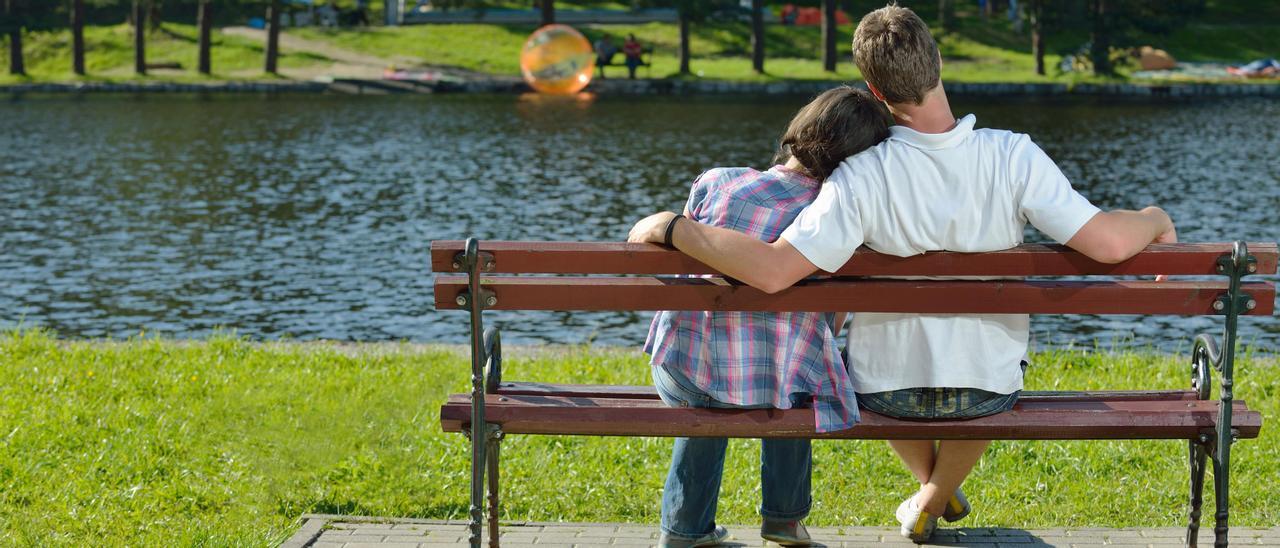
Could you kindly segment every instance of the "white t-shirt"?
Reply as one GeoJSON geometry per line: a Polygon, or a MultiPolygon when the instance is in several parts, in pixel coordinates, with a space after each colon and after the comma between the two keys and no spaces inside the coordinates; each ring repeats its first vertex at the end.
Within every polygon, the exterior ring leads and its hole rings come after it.
{"type": "MultiPolygon", "coordinates": [[[[1056,165],[1027,135],[992,129],[974,129],[975,116],[967,115],[945,134],[924,134],[902,126],[891,127],[889,140],[845,160],[831,175],[817,197],[780,236],[821,269],[833,273],[853,256],[855,249],[863,244],[879,252],[908,257],[929,251],[986,252],[1010,248],[1021,243],[1027,221],[1053,239],[1064,244],[1100,210],[1074,190],[1056,165]]],[[[1027,354],[1030,318],[1024,314],[967,314],[933,315],[874,313],[855,313],[850,333],[849,364],[856,392],[871,393],[918,387],[977,388],[1006,395],[1022,388],[1021,362],[1027,354]]]]}

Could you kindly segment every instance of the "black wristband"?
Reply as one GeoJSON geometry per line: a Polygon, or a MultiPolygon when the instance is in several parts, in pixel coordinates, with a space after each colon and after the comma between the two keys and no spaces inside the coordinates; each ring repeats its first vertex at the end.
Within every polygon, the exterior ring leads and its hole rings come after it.
{"type": "Polygon", "coordinates": [[[669,247],[673,247],[672,239],[674,228],[678,220],[685,218],[683,214],[676,214],[669,222],[665,229],[664,244],[669,247]]]}

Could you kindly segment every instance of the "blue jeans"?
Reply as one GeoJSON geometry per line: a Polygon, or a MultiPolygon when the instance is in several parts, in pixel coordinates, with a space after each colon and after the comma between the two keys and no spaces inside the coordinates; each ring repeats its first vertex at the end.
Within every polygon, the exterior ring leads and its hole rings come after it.
{"type": "MultiPolygon", "coordinates": [[[[661,510],[661,530],[670,536],[687,539],[697,538],[713,531],[727,443],[726,438],[675,438],[672,461],[664,488],[661,510]]],[[[811,479],[812,459],[810,439],[763,439],[761,457],[762,502],[759,512],[764,519],[772,521],[796,521],[808,516],[811,505],[811,479]]],[[[673,407],[717,408],[767,408],[773,406],[737,406],[714,400],[678,373],[669,372],[663,366],[653,366],[653,379],[659,395],[666,404],[673,407]]]]}
{"type": "Polygon", "coordinates": [[[1000,394],[973,388],[910,388],[885,392],[858,394],[858,403],[864,408],[886,416],[914,420],[963,419],[983,417],[1012,409],[1022,391],[1009,394],[1000,394]]]}

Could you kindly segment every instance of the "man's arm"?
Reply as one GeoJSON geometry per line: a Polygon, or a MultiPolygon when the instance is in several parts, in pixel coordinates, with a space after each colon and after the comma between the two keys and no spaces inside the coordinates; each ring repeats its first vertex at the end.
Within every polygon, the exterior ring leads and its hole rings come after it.
{"type": "MultiPolygon", "coordinates": [[[[769,243],[732,230],[703,224],[686,219],[676,222],[672,236],[672,244],[679,250],[728,276],[768,293],[775,293],[789,287],[819,269],[791,245],[782,239],[769,243]]],[[[661,212],[642,219],[630,230],[628,242],[663,243],[667,225],[676,214],[669,212],[661,212]]]]}
{"type": "Polygon", "coordinates": [[[1065,244],[1098,262],[1113,264],[1125,261],[1140,252],[1150,243],[1173,243],[1177,241],[1176,231],[1171,219],[1162,209],[1152,206],[1139,211],[1119,210],[1097,213],[1065,244]]]}

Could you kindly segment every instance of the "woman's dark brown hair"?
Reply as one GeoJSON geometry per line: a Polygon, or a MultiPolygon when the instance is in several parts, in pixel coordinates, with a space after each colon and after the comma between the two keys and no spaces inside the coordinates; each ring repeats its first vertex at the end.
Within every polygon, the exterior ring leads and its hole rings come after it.
{"type": "Polygon", "coordinates": [[[820,180],[826,179],[843,160],[881,142],[889,136],[888,128],[892,120],[887,108],[866,91],[846,86],[842,86],[824,92],[804,107],[794,116],[783,135],[774,161],[781,164],[794,155],[807,175],[820,180]]]}

